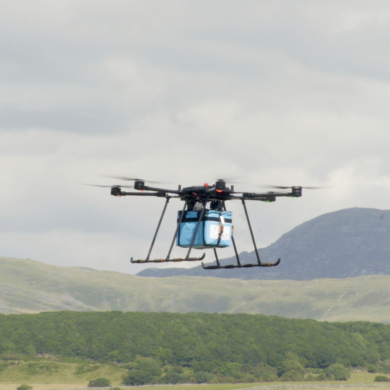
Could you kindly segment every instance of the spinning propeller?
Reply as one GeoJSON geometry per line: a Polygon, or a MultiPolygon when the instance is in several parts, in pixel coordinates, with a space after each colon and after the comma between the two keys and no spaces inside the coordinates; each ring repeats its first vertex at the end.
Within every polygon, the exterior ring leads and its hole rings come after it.
{"type": "Polygon", "coordinates": [[[84,185],[97,187],[106,188],[117,188],[121,187],[126,188],[133,188],[132,186],[116,185],[102,185],[90,184],[84,183],[80,183],[78,184],[84,185]]]}
{"type": "Polygon", "coordinates": [[[164,184],[164,182],[155,181],[151,181],[138,178],[132,178],[120,176],[119,178],[118,176],[100,175],[103,177],[126,181],[134,181],[134,186],[124,185],[120,184],[110,185],[101,185],[93,184],[81,183],[79,184],[85,185],[104,188],[112,188],[112,189],[116,188],[120,189],[121,188],[133,188],[140,189],[143,187],[145,182],[147,182],[153,184],[164,184]],[[139,188],[138,187],[141,185],[141,187],[139,188]]]}
{"type": "Polygon", "coordinates": [[[103,177],[112,178],[125,181],[135,181],[133,182],[140,181],[145,183],[145,182],[153,184],[168,184],[170,183],[158,181],[152,181],[139,178],[131,178],[127,177],[119,176],[101,175],[103,177]]]}
{"type": "Polygon", "coordinates": [[[212,182],[222,181],[226,183],[233,184],[245,183],[244,182],[242,179],[244,179],[244,177],[240,177],[234,176],[236,177],[226,177],[215,179],[212,182]]]}
{"type": "Polygon", "coordinates": [[[264,187],[276,189],[290,189],[294,187],[298,187],[302,189],[314,189],[312,190],[321,189],[325,189],[330,187],[326,187],[310,186],[284,186],[266,185],[261,185],[261,187],[264,187]]]}

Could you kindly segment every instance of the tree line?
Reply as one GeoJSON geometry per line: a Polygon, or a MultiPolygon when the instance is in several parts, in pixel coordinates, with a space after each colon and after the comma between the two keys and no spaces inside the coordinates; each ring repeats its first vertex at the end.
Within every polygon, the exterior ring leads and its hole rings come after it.
{"type": "Polygon", "coordinates": [[[51,355],[88,359],[98,362],[119,364],[128,369],[129,373],[125,380],[125,384],[195,382],[276,380],[281,378],[287,380],[301,380],[305,377],[315,379],[347,377],[349,368],[372,365],[376,367],[385,366],[390,358],[390,325],[365,322],[335,323],[324,323],[311,320],[290,319],[272,316],[240,314],[172,313],[112,312],[49,312],[37,314],[0,315],[0,354],[51,355]]]}

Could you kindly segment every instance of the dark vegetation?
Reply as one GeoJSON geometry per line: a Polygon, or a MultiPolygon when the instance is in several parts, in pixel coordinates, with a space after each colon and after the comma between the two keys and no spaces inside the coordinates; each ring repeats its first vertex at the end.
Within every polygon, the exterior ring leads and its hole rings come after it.
{"type": "Polygon", "coordinates": [[[111,381],[105,378],[98,378],[89,382],[88,387],[107,387],[111,386],[111,381]]]}
{"type": "Polygon", "coordinates": [[[17,387],[17,390],[32,390],[33,388],[32,386],[25,384],[20,385],[22,386],[17,387]]]}
{"type": "Polygon", "coordinates": [[[376,376],[374,380],[376,382],[390,382],[390,378],[389,378],[385,376],[376,376]]]}
{"type": "MultiPolygon", "coordinates": [[[[390,372],[390,325],[364,322],[338,323],[322,323],[311,320],[289,319],[271,316],[239,314],[235,315],[195,313],[185,314],[164,313],[80,312],[48,312],[39,314],[0,315],[0,353],[4,356],[18,354],[31,356],[42,355],[52,355],[68,358],[86,359],[96,362],[118,364],[129,370],[124,379],[125,385],[138,385],[148,383],[175,383],[188,382],[197,383],[314,380],[348,380],[350,370],[355,367],[368,367],[379,372],[390,372]]],[[[93,366],[86,366],[83,370],[91,371],[93,366]]]]}

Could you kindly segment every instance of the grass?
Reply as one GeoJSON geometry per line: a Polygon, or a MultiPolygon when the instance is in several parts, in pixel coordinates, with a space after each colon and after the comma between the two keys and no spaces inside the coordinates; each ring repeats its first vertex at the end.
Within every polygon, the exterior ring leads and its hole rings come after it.
{"type": "Polygon", "coordinates": [[[210,277],[192,277],[184,276],[168,278],[150,278],[112,272],[81,268],[53,266],[30,260],[0,258],[2,270],[0,274],[0,312],[5,313],[33,313],[45,311],[71,310],[80,311],[101,311],[110,310],[133,311],[206,312],[245,313],[275,315],[293,318],[310,318],[323,321],[344,321],[359,320],[390,323],[390,276],[376,276],[341,279],[322,279],[310,281],[277,281],[226,279],[210,277]]]}
{"type": "MultiPolygon", "coordinates": [[[[161,386],[150,386],[134,387],[143,390],[188,390],[200,388],[198,389],[202,390],[220,390],[237,389],[241,389],[247,387],[252,387],[258,384],[234,384],[236,385],[228,384],[222,384],[220,385],[177,385],[171,386],[167,385],[161,386]]],[[[85,383],[68,385],[70,384],[30,384],[33,386],[33,390],[83,390],[87,388],[85,383]]],[[[1,390],[16,390],[20,383],[16,384],[1,384],[1,390]]],[[[128,387],[123,387],[123,389],[131,389],[128,387]]]]}
{"type": "Polygon", "coordinates": [[[1,390],[8,383],[24,383],[42,385],[57,384],[59,383],[65,385],[73,384],[86,387],[89,381],[101,377],[109,378],[114,386],[122,383],[122,378],[123,374],[127,373],[127,370],[114,365],[98,364],[86,362],[82,363],[69,363],[54,359],[40,359],[42,360],[24,361],[15,361],[7,362],[8,366],[0,371],[0,376],[1,390]]]}
{"type": "MultiPolygon", "coordinates": [[[[121,387],[122,375],[128,371],[115,366],[99,364],[79,363],[69,363],[53,359],[47,359],[47,361],[22,361],[16,362],[0,372],[0,390],[15,390],[20,384],[25,383],[32,385],[34,390],[77,390],[86,389],[89,381],[100,377],[104,377],[110,379],[113,386],[117,386],[121,387]]],[[[146,390],[189,390],[193,389],[206,390],[218,390],[239,389],[261,387],[276,387],[276,389],[282,387],[302,387],[303,389],[318,388],[326,386],[337,387],[341,387],[347,385],[349,389],[362,388],[359,384],[374,385],[374,379],[377,374],[360,371],[351,373],[351,378],[346,382],[277,382],[237,384],[213,384],[191,385],[165,385],[143,386],[139,389],[146,390]]],[[[387,384],[380,384],[383,388],[387,384]]]]}
{"type": "Polygon", "coordinates": [[[351,384],[362,383],[374,383],[374,378],[379,375],[384,375],[389,376],[386,374],[370,373],[363,371],[359,371],[355,372],[351,372],[351,378],[346,382],[351,384]]]}

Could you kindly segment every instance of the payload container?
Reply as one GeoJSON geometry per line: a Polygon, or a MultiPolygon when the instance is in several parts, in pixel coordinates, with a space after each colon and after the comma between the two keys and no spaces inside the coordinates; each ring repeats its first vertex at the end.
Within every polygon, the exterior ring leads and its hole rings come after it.
{"type": "MultiPolygon", "coordinates": [[[[232,222],[232,212],[227,211],[205,210],[205,212],[199,227],[194,243],[193,248],[197,249],[230,247],[232,243],[232,231],[233,227],[232,222]]],[[[192,238],[195,232],[198,220],[202,211],[186,210],[179,228],[177,239],[177,245],[184,248],[188,248],[191,244],[192,238]]],[[[178,211],[178,222],[179,222],[182,211],[178,211]]]]}

